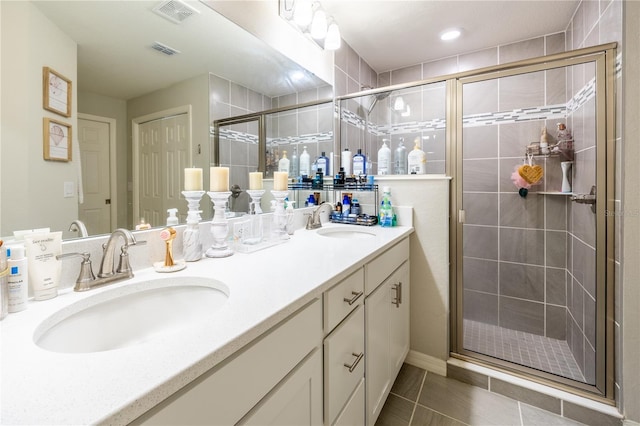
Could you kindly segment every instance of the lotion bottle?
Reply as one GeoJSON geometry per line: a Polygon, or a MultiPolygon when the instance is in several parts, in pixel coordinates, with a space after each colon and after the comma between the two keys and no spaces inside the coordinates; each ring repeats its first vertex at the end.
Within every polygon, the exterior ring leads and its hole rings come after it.
{"type": "Polygon", "coordinates": [[[311,169],[310,168],[310,157],[307,151],[307,147],[305,146],[304,145],[303,152],[300,156],[299,169],[299,171],[301,176],[310,176],[311,169]]]}
{"type": "Polygon", "coordinates": [[[386,145],[387,139],[383,139],[383,143],[382,147],[378,150],[378,175],[386,175],[390,174],[391,168],[391,152],[390,148],[386,145]]]}
{"type": "Polygon", "coordinates": [[[413,150],[409,153],[408,158],[408,166],[410,174],[426,174],[426,155],[420,147],[420,139],[418,136],[414,141],[415,145],[413,150]]]}
{"type": "Polygon", "coordinates": [[[287,151],[285,150],[284,149],[282,158],[279,160],[278,165],[278,171],[281,172],[285,172],[289,174],[290,170],[290,161],[287,157],[287,151]]]}
{"type": "Polygon", "coordinates": [[[361,149],[357,149],[357,154],[353,156],[353,173],[355,176],[366,175],[367,170],[366,167],[366,156],[363,154],[361,149]]]}
{"type": "Polygon", "coordinates": [[[8,286],[8,312],[12,313],[21,311],[27,309],[28,291],[28,267],[24,246],[18,245],[7,247],[7,262],[9,270],[9,274],[7,282],[8,286]]]}

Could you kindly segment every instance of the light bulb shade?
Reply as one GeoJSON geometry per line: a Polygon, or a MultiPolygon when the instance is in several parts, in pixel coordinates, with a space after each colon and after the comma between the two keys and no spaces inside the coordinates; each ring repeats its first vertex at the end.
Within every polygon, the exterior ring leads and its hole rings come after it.
{"type": "Polygon", "coordinates": [[[328,27],[324,46],[326,50],[336,50],[340,48],[341,44],[341,37],[340,33],[339,28],[336,22],[331,22],[328,27]]]}
{"type": "Polygon", "coordinates": [[[294,6],[293,19],[296,24],[302,28],[306,28],[312,21],[313,16],[313,12],[311,0],[296,0],[294,6]]]}
{"type": "Polygon", "coordinates": [[[310,31],[311,36],[315,39],[322,39],[326,36],[327,32],[327,18],[326,13],[320,8],[315,11],[311,24],[310,31]]]}

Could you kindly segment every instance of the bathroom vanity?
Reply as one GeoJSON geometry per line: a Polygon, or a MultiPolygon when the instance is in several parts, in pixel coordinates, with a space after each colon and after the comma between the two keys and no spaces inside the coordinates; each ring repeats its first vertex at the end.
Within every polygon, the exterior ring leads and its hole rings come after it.
{"type": "MultiPolygon", "coordinates": [[[[407,226],[391,228],[363,227],[329,224],[317,230],[299,230],[284,244],[250,254],[237,253],[225,259],[206,259],[189,264],[185,270],[170,274],[158,274],[150,268],[135,271],[135,278],[80,294],[64,289],[57,298],[44,302],[31,302],[26,312],[10,315],[2,322],[2,424],[84,424],[95,423],[122,424],[374,424],[409,348],[409,237],[414,228],[407,226]],[[110,350],[69,352],[45,350],[34,342],[75,305],[85,309],[99,299],[110,299],[110,293],[123,294],[137,288],[172,286],[196,286],[206,277],[227,299],[197,322],[110,350]]],[[[108,319],[94,331],[99,340],[102,328],[109,329],[108,319]]]]}

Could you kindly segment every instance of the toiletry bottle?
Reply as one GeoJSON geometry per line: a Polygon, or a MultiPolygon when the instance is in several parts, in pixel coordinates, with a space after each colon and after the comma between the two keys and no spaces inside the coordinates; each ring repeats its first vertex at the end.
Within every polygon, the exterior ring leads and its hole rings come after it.
{"type": "Polygon", "coordinates": [[[378,150],[378,175],[386,175],[390,174],[391,168],[391,151],[387,144],[387,139],[383,139],[383,143],[382,147],[378,150]]]}
{"type": "Polygon", "coordinates": [[[408,155],[408,166],[410,174],[426,174],[426,155],[420,147],[420,139],[421,138],[417,137],[414,142],[415,143],[414,148],[408,155]]]}
{"type": "Polygon", "coordinates": [[[310,168],[310,156],[307,151],[307,147],[305,145],[303,148],[303,152],[300,156],[299,167],[299,171],[301,176],[310,176],[311,169],[310,168]]]}
{"type": "Polygon", "coordinates": [[[7,247],[7,263],[9,268],[8,285],[8,312],[12,313],[21,311],[27,308],[28,292],[28,267],[27,260],[24,255],[25,251],[24,246],[18,245],[7,247]]]}
{"type": "Polygon", "coordinates": [[[179,221],[177,215],[178,209],[176,208],[172,208],[167,210],[168,215],[166,223],[167,226],[175,226],[179,224],[179,221]]]}
{"type": "Polygon", "coordinates": [[[300,176],[299,169],[299,162],[297,150],[297,146],[295,146],[294,149],[292,157],[290,161],[290,172],[288,176],[298,178],[296,177],[300,176]]]}
{"type": "Polygon", "coordinates": [[[403,143],[404,139],[400,138],[399,144],[395,151],[394,162],[395,168],[394,173],[397,175],[402,175],[407,174],[407,152],[406,148],[403,143]]]}
{"type": "Polygon", "coordinates": [[[0,238],[0,320],[4,319],[8,314],[8,284],[7,282],[9,270],[6,255],[6,248],[3,246],[4,242],[0,238]]]}
{"type": "Polygon", "coordinates": [[[361,207],[359,201],[355,198],[353,198],[351,206],[351,214],[353,214],[357,216],[361,214],[361,207]]]}
{"type": "Polygon", "coordinates": [[[317,170],[315,171],[320,171],[325,175],[330,175],[329,166],[329,161],[328,156],[327,158],[324,151],[323,151],[320,156],[317,160],[317,170]]]}
{"type": "Polygon", "coordinates": [[[307,202],[307,206],[310,207],[315,206],[315,198],[313,194],[310,194],[308,197],[307,202]]]}
{"type": "Polygon", "coordinates": [[[343,217],[347,217],[351,212],[350,205],[350,201],[349,196],[345,194],[343,197],[342,206],[342,213],[343,217]]]}
{"type": "Polygon", "coordinates": [[[315,176],[313,181],[312,184],[312,188],[315,189],[322,189],[323,187],[323,182],[324,176],[321,168],[318,168],[316,172],[315,171],[315,176]]]}
{"type": "Polygon", "coordinates": [[[393,208],[391,202],[391,198],[390,191],[389,187],[383,187],[383,199],[381,203],[379,214],[379,224],[383,227],[389,227],[394,226],[394,216],[393,208]]]}
{"type": "Polygon", "coordinates": [[[353,173],[355,176],[366,175],[366,156],[363,154],[361,149],[357,149],[357,154],[353,156],[353,173]]]}
{"type": "Polygon", "coordinates": [[[351,151],[347,148],[345,148],[341,155],[341,167],[344,171],[345,175],[349,176],[351,173],[352,159],[352,155],[351,151]]]}
{"type": "Polygon", "coordinates": [[[284,149],[282,158],[279,160],[278,165],[278,171],[280,172],[284,172],[289,173],[290,171],[290,161],[287,157],[287,151],[285,150],[284,149]]]}
{"type": "Polygon", "coordinates": [[[543,127],[540,139],[540,146],[541,154],[545,155],[549,154],[548,141],[548,134],[546,128],[547,127],[543,127]]]}

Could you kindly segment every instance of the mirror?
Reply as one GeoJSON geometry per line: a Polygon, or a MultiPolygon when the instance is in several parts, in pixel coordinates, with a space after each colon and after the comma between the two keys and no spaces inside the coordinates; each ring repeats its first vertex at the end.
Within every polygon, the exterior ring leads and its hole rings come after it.
{"type": "MultiPolygon", "coordinates": [[[[135,124],[144,124],[147,118],[180,110],[189,114],[190,134],[186,149],[180,152],[181,162],[174,163],[172,194],[162,193],[163,188],[154,188],[158,195],[168,199],[185,214],[186,203],[179,193],[183,185],[182,167],[203,167],[205,190],[208,184],[211,149],[211,123],[216,119],[265,110],[288,103],[297,103],[302,94],[317,93],[326,83],[212,9],[216,2],[187,1],[190,17],[178,25],[152,11],[162,1],[33,1],[29,2],[2,2],[3,125],[6,114],[19,99],[4,99],[12,71],[4,65],[14,63],[20,52],[42,57],[44,63],[72,80],[74,95],[71,123],[74,131],[73,143],[83,133],[96,133],[91,124],[102,118],[115,129],[110,136],[111,145],[100,161],[75,155],[83,159],[83,171],[110,167],[106,183],[84,182],[84,205],[89,201],[89,195],[95,186],[112,187],[111,193],[95,197],[108,216],[102,229],[94,225],[103,214],[89,212],[85,221],[89,234],[103,233],[118,227],[134,228],[141,214],[135,212],[137,181],[135,161],[142,161],[132,153],[135,146],[135,124]],[[35,49],[39,39],[50,44],[52,39],[77,50],[77,67],[69,68],[55,55],[56,49],[41,55],[35,49]],[[17,45],[11,49],[5,49],[5,39],[17,45]]],[[[54,164],[42,160],[42,136],[19,161],[28,177],[32,167],[48,170],[36,172],[52,177],[40,194],[40,185],[31,185],[22,198],[5,196],[13,191],[12,181],[3,174],[2,189],[0,235],[10,235],[14,230],[45,227],[64,231],[64,238],[75,238],[79,233],[68,230],[73,220],[78,219],[76,188],[69,188],[73,194],[61,203],[57,195],[68,181],[76,179],[77,170],[72,163],[54,164]],[[18,203],[30,214],[7,213],[18,203]],[[47,193],[50,201],[36,201],[47,193]],[[64,167],[67,173],[58,179],[64,167]]],[[[6,133],[14,139],[37,138],[32,128],[41,126],[42,117],[48,114],[41,109],[41,90],[32,90],[42,81],[40,60],[28,64],[32,78],[24,83],[22,88],[35,92],[28,101],[32,105],[22,110],[28,112],[30,122],[14,129],[3,129],[3,152],[9,142],[6,133]]],[[[164,225],[166,204],[157,209],[159,217],[150,223],[155,226],[164,225]]],[[[210,218],[210,204],[203,198],[201,206],[210,218]]]]}

